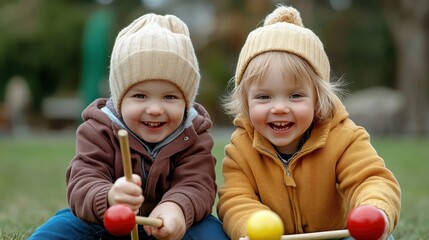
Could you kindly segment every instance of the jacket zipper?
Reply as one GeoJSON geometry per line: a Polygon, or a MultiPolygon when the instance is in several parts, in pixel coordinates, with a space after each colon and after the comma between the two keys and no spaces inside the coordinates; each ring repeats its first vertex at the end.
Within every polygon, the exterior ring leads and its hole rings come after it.
{"type": "Polygon", "coordinates": [[[290,178],[291,174],[290,176],[289,166],[293,159],[294,159],[298,152],[294,153],[289,159],[284,159],[279,155],[281,154],[277,154],[279,159],[280,159],[282,163],[285,168],[287,176],[289,176],[290,178]]]}

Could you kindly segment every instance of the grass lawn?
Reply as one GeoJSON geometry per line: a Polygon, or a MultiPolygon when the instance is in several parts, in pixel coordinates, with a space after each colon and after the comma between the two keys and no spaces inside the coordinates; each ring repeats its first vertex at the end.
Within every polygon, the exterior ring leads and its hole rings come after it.
{"type": "MultiPolygon", "coordinates": [[[[0,239],[25,239],[40,225],[61,208],[68,207],[65,195],[65,170],[74,153],[74,135],[54,135],[44,136],[40,134],[36,136],[20,137],[12,138],[0,135],[0,239]]],[[[373,138],[373,144],[381,156],[385,158],[387,166],[393,171],[401,184],[402,192],[402,208],[400,221],[394,233],[395,239],[429,239],[429,215],[427,211],[429,207],[429,191],[427,184],[429,177],[429,138],[421,139],[395,138],[373,138]]],[[[220,172],[220,166],[223,154],[223,148],[228,139],[228,134],[216,133],[215,137],[216,141],[214,152],[218,159],[218,182],[223,181],[220,172]]]]}

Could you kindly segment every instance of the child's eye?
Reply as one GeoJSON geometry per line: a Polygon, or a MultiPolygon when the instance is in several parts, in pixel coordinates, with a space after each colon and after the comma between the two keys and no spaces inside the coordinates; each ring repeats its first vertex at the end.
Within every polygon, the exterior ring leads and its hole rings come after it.
{"type": "Polygon", "coordinates": [[[142,94],[136,94],[132,96],[135,98],[146,98],[146,95],[142,94]]]}
{"type": "Polygon", "coordinates": [[[167,99],[172,100],[174,99],[178,99],[178,97],[173,95],[168,95],[163,98],[167,99]]]}
{"type": "Polygon", "coordinates": [[[302,97],[302,94],[295,93],[291,95],[290,94],[290,98],[295,99],[302,97]]]}
{"type": "Polygon", "coordinates": [[[255,97],[256,99],[265,100],[269,99],[271,98],[267,95],[258,95],[255,97]]]}

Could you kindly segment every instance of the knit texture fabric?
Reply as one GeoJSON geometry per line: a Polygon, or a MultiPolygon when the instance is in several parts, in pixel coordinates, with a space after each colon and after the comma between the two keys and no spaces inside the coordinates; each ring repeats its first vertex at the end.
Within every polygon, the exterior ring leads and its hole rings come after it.
{"type": "Polygon", "coordinates": [[[289,52],[296,55],[306,60],[319,76],[325,81],[329,81],[330,73],[330,65],[322,43],[318,37],[309,29],[304,27],[300,14],[294,7],[280,6],[270,13],[266,18],[262,27],[257,28],[249,34],[243,47],[240,53],[235,76],[235,84],[239,85],[246,69],[251,60],[260,54],[271,51],[289,52]]]}
{"type": "Polygon", "coordinates": [[[200,80],[199,68],[187,25],[175,16],[171,15],[162,16],[150,13],[142,16],[134,21],[128,26],[120,31],[115,41],[111,56],[109,81],[111,96],[116,110],[121,116],[121,110],[120,108],[123,97],[129,88],[136,84],[146,80],[167,80],[177,85],[184,95],[186,101],[187,111],[191,108],[197,94],[200,80]]]}

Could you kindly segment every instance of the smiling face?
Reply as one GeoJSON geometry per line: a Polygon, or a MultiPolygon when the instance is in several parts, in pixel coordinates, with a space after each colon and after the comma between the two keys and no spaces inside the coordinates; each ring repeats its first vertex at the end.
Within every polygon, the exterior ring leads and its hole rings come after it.
{"type": "Polygon", "coordinates": [[[256,131],[266,138],[281,152],[287,154],[294,154],[298,149],[299,143],[303,135],[313,122],[316,102],[316,93],[311,81],[303,81],[292,74],[284,74],[284,67],[280,66],[279,61],[274,61],[268,65],[267,73],[262,75],[262,79],[254,80],[249,86],[247,99],[249,110],[249,117],[256,131]]]}
{"type": "Polygon", "coordinates": [[[145,141],[151,143],[158,143],[164,139],[180,126],[184,118],[186,103],[183,94],[176,85],[168,81],[162,80],[146,80],[131,87],[124,96],[121,105],[121,111],[123,119],[128,128],[145,141]]]}

